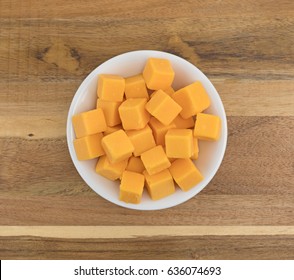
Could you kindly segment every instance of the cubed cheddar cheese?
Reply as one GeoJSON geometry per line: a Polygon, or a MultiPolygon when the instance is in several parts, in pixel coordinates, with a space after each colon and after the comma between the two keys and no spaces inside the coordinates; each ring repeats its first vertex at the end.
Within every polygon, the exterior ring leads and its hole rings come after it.
{"type": "Polygon", "coordinates": [[[192,117],[185,119],[180,116],[182,115],[178,115],[173,121],[173,124],[174,122],[176,128],[180,128],[182,129],[193,128],[195,124],[193,117],[192,117]]]}
{"type": "Polygon", "coordinates": [[[132,98],[149,98],[149,94],[148,94],[146,86],[145,81],[142,75],[138,75],[130,77],[129,77],[125,79],[125,95],[127,99],[132,98]]]}
{"type": "Polygon", "coordinates": [[[175,126],[174,122],[166,126],[164,125],[155,118],[153,117],[152,116],[149,122],[149,125],[152,130],[156,144],[159,145],[165,146],[165,136],[168,130],[176,127],[175,126]]]}
{"type": "Polygon", "coordinates": [[[201,140],[209,140],[214,141],[218,140],[218,139],[220,135],[221,121],[219,117],[214,115],[208,114],[201,113],[197,114],[194,131],[194,136],[201,140]]]}
{"type": "Polygon", "coordinates": [[[175,192],[175,188],[173,179],[168,169],[166,169],[154,175],[149,175],[147,171],[142,172],[144,173],[147,190],[152,200],[158,200],[170,195],[174,193],[175,192]]]}
{"type": "Polygon", "coordinates": [[[142,195],[144,186],[144,180],[145,180],[143,175],[135,172],[129,171],[128,172],[127,170],[123,172],[120,187],[119,199],[124,202],[129,203],[137,204],[141,202],[142,195]]]}
{"type": "Polygon", "coordinates": [[[76,138],[80,138],[85,136],[94,134],[99,133],[105,131],[107,127],[104,114],[101,108],[98,108],[98,109],[87,111],[73,116],[72,119],[73,127],[75,132],[76,138]]]}
{"type": "Polygon", "coordinates": [[[107,156],[104,155],[99,158],[95,169],[98,174],[108,179],[113,181],[118,179],[121,178],[122,174],[125,170],[128,162],[128,159],[115,163],[110,163],[107,157],[107,156]]]}
{"type": "Polygon", "coordinates": [[[156,90],[168,88],[172,83],[174,79],[175,73],[169,60],[165,59],[157,58],[148,58],[147,62],[143,71],[143,76],[147,86],[149,89],[156,90]]]}
{"type": "Polygon", "coordinates": [[[104,136],[108,135],[116,131],[123,129],[121,124],[118,125],[110,127],[108,126],[107,128],[103,133],[104,136]]]}
{"type": "Polygon", "coordinates": [[[165,125],[169,125],[176,117],[181,111],[182,109],[170,96],[163,91],[161,90],[157,90],[151,98],[146,105],[146,110],[163,124],[165,125]]]}
{"type": "Polygon", "coordinates": [[[134,156],[139,156],[144,152],[156,146],[156,145],[151,128],[147,125],[143,129],[137,130],[130,130],[126,131],[126,133],[131,141],[134,147],[134,153],[133,151],[134,156]]]}
{"type": "Polygon", "coordinates": [[[98,97],[106,101],[122,102],[123,100],[125,88],[125,80],[123,77],[116,75],[105,74],[101,74],[98,79],[97,92],[98,97]]]}
{"type": "Polygon", "coordinates": [[[157,173],[169,167],[170,167],[171,164],[168,159],[162,146],[159,145],[141,154],[141,159],[143,163],[146,170],[147,170],[148,174],[152,175],[157,173]]]}
{"type": "Polygon", "coordinates": [[[130,130],[143,129],[147,124],[150,118],[150,115],[145,108],[146,102],[147,104],[147,99],[145,98],[131,98],[133,99],[128,99],[123,102],[120,106],[119,109],[119,113],[122,123],[123,128],[126,130],[130,130]]]}
{"type": "Polygon", "coordinates": [[[194,149],[193,154],[191,157],[192,160],[196,160],[198,157],[199,152],[198,139],[195,137],[193,137],[193,145],[194,149]]]}
{"type": "Polygon", "coordinates": [[[187,191],[189,190],[203,180],[203,176],[193,163],[191,159],[176,159],[172,164],[169,170],[173,178],[178,185],[183,191],[187,191]]]}
{"type": "Polygon", "coordinates": [[[102,132],[97,134],[89,135],[81,138],[75,139],[73,142],[76,154],[78,160],[87,160],[99,157],[100,156],[105,154],[105,153],[102,147],[101,142],[103,136],[102,132]]]}
{"type": "Polygon", "coordinates": [[[166,151],[166,155],[170,158],[189,158],[193,155],[194,151],[193,142],[193,133],[191,129],[171,129],[166,133],[165,137],[166,151]]]}
{"type": "Polygon", "coordinates": [[[107,126],[111,126],[109,127],[115,126],[121,123],[120,117],[119,116],[118,109],[122,102],[106,101],[103,100],[99,98],[97,100],[97,108],[101,108],[103,111],[105,118],[107,126]]]}
{"type": "Polygon", "coordinates": [[[140,157],[131,156],[129,159],[126,169],[126,170],[135,172],[140,173],[142,174],[145,169],[145,168],[142,161],[140,157]]]}
{"type": "Polygon", "coordinates": [[[210,106],[210,100],[208,95],[205,89],[201,83],[201,82],[197,81],[177,91],[173,94],[173,99],[181,106],[183,110],[179,114],[185,119],[195,115],[201,112],[206,109],[210,106]]]}
{"type": "Polygon", "coordinates": [[[132,143],[125,132],[126,131],[120,130],[119,130],[103,137],[101,143],[104,150],[108,158],[111,163],[115,163],[129,158],[134,150],[134,147],[132,143]]]}

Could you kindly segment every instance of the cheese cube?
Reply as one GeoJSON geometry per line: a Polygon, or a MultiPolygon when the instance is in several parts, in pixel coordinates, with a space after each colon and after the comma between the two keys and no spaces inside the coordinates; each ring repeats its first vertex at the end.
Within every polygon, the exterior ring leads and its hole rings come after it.
{"type": "Polygon", "coordinates": [[[191,159],[196,160],[198,157],[199,152],[198,139],[195,137],[193,137],[193,145],[194,149],[193,154],[191,157],[191,159]]]}
{"type": "Polygon", "coordinates": [[[126,134],[124,130],[119,130],[103,137],[101,143],[104,150],[110,162],[113,163],[121,161],[129,158],[134,150],[134,147],[130,140],[126,134]]]}
{"type": "Polygon", "coordinates": [[[102,99],[102,100],[109,101],[119,102],[123,101],[123,99],[125,88],[125,80],[123,77],[116,75],[105,74],[101,74],[98,79],[97,92],[98,97],[102,99]]]}
{"type": "Polygon", "coordinates": [[[110,127],[108,126],[107,128],[103,133],[104,136],[108,135],[112,133],[121,129],[122,129],[122,125],[120,124],[115,126],[110,127]]]}
{"type": "Polygon", "coordinates": [[[201,140],[210,140],[214,141],[218,140],[218,139],[220,135],[221,121],[219,117],[214,115],[200,113],[198,114],[197,114],[194,131],[194,136],[201,140]]]}
{"type": "Polygon", "coordinates": [[[121,102],[105,101],[99,98],[97,100],[97,108],[101,108],[103,111],[105,118],[107,126],[111,126],[109,127],[115,126],[121,123],[120,117],[119,116],[118,109],[121,104],[121,102]]]}
{"type": "Polygon", "coordinates": [[[193,143],[193,134],[191,129],[171,129],[166,133],[165,137],[166,151],[166,155],[171,158],[190,158],[193,154],[194,150],[193,143]]]}
{"type": "Polygon", "coordinates": [[[175,188],[173,179],[168,169],[166,169],[154,175],[149,175],[148,172],[144,171],[143,173],[145,177],[147,190],[152,200],[156,200],[161,199],[165,197],[174,193],[175,192],[175,188]]]}
{"type": "Polygon", "coordinates": [[[173,94],[173,99],[181,106],[183,110],[179,113],[185,119],[195,115],[200,112],[201,112],[206,109],[210,106],[210,100],[208,95],[205,89],[201,83],[201,82],[197,81],[177,91],[173,94]]]}
{"type": "Polygon", "coordinates": [[[132,98],[149,98],[149,94],[148,94],[146,86],[145,81],[142,75],[137,75],[125,79],[125,95],[127,99],[132,98]]]}
{"type": "Polygon", "coordinates": [[[135,172],[140,173],[142,174],[145,169],[145,168],[142,161],[140,157],[135,157],[133,156],[129,158],[128,164],[126,168],[126,170],[135,172]]]}
{"type": "Polygon", "coordinates": [[[127,203],[131,203],[136,204],[140,203],[142,196],[144,185],[144,180],[145,180],[143,175],[135,172],[128,171],[124,171],[122,175],[121,183],[120,186],[120,190],[119,199],[127,203]]]}
{"type": "Polygon", "coordinates": [[[139,156],[144,152],[156,146],[156,144],[151,129],[148,125],[142,129],[138,130],[132,130],[126,131],[126,133],[131,141],[134,147],[134,153],[133,151],[134,156],[139,156]]]}
{"type": "Polygon", "coordinates": [[[121,178],[122,174],[126,168],[128,161],[128,159],[115,163],[110,163],[107,157],[108,156],[103,155],[105,156],[101,156],[98,161],[95,169],[98,174],[108,179],[113,181],[118,179],[121,178]]]}
{"type": "Polygon", "coordinates": [[[168,88],[172,83],[174,79],[175,73],[172,68],[172,66],[169,60],[165,59],[155,58],[148,58],[147,62],[143,71],[143,76],[147,86],[149,89],[156,90],[168,88]]]}
{"type": "Polygon", "coordinates": [[[78,160],[86,160],[96,158],[104,154],[106,154],[105,153],[101,145],[101,141],[103,136],[102,132],[101,133],[95,134],[76,139],[73,142],[76,154],[78,160]]]}
{"type": "Polygon", "coordinates": [[[152,175],[157,173],[169,167],[171,164],[168,159],[164,151],[163,147],[159,145],[141,154],[141,159],[149,175],[152,175]]]}
{"type": "Polygon", "coordinates": [[[105,131],[107,127],[105,119],[104,114],[101,108],[97,108],[99,109],[92,110],[75,115],[72,118],[73,127],[76,135],[76,138],[80,138],[85,136],[94,134],[105,131]]]}
{"type": "Polygon", "coordinates": [[[119,113],[122,123],[123,128],[126,130],[143,129],[147,124],[150,118],[150,114],[146,111],[145,106],[147,102],[147,98],[135,98],[133,99],[128,99],[123,102],[120,106],[119,109],[119,113]]]}
{"type": "Polygon", "coordinates": [[[203,177],[198,169],[196,168],[191,159],[178,159],[174,161],[169,169],[170,172],[175,181],[178,185],[183,191],[187,191],[189,190],[203,180],[203,177]]]}
{"type": "Polygon", "coordinates": [[[157,90],[151,98],[146,105],[146,110],[163,124],[165,125],[169,125],[176,117],[181,111],[182,109],[170,96],[163,91],[161,90],[157,90]]]}
{"type": "Polygon", "coordinates": [[[182,128],[186,129],[189,128],[193,128],[195,124],[193,117],[192,117],[185,119],[180,116],[182,115],[178,115],[173,121],[173,124],[174,122],[176,128],[182,128]]]}
{"type": "Polygon", "coordinates": [[[156,144],[159,145],[165,146],[165,136],[168,130],[172,128],[175,128],[175,124],[173,122],[170,124],[166,126],[164,125],[155,118],[153,117],[151,117],[149,122],[149,126],[151,127],[154,137],[156,144]]]}

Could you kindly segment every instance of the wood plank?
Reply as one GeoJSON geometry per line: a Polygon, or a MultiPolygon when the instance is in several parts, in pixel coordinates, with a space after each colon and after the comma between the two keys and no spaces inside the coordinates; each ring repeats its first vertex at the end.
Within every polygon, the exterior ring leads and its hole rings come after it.
{"type": "Polygon", "coordinates": [[[293,93],[294,87],[294,82],[287,80],[262,80],[258,81],[246,80],[218,79],[211,79],[212,82],[216,88],[223,102],[227,116],[294,116],[294,97],[293,93]]]}
{"type": "Polygon", "coordinates": [[[172,237],[164,236],[151,238],[119,239],[71,239],[24,237],[0,237],[0,258],[3,259],[192,259],[196,260],[207,259],[283,259],[294,259],[294,236],[277,235],[273,236],[252,236],[190,236],[172,237]]]}
{"type": "MultiPolygon", "coordinates": [[[[169,209],[156,211],[138,211],[127,209],[114,205],[91,192],[88,196],[81,192],[77,194],[80,189],[69,189],[60,191],[61,195],[32,196],[17,197],[13,195],[5,195],[1,196],[0,201],[1,225],[11,225],[15,226],[30,225],[66,225],[85,226],[94,225],[117,226],[146,225],[150,226],[157,225],[213,225],[217,226],[232,225],[259,225],[292,226],[294,223],[294,216],[293,195],[207,195],[202,193],[185,203],[169,209]]],[[[90,190],[86,189],[85,192],[90,190]]]]}
{"type": "Polygon", "coordinates": [[[174,237],[179,236],[248,236],[253,235],[257,236],[286,235],[294,235],[294,226],[151,226],[153,227],[145,226],[0,226],[0,237],[21,237],[28,236],[32,237],[51,238],[74,239],[94,238],[135,239],[142,237],[148,237],[152,238],[164,236],[174,237]]]}
{"type": "MultiPolygon", "coordinates": [[[[284,15],[280,14],[274,20],[267,15],[266,11],[246,14],[241,10],[242,16],[230,13],[218,13],[208,18],[195,16],[175,19],[161,17],[155,20],[126,18],[83,20],[69,19],[65,20],[53,18],[49,20],[38,17],[30,19],[0,19],[1,28],[0,39],[0,64],[6,67],[0,70],[0,78],[11,81],[37,78],[44,81],[49,80],[55,76],[59,79],[69,79],[73,80],[88,73],[96,66],[115,55],[132,50],[143,49],[154,49],[166,51],[177,54],[187,59],[196,65],[211,78],[237,78],[258,80],[283,79],[292,80],[294,76],[293,64],[294,54],[292,47],[294,39],[291,32],[293,28],[293,11],[284,9],[284,15]],[[133,31],[126,36],[125,29],[133,31]],[[128,44],[132,39],[132,47],[128,44]],[[157,30],[151,34],[150,30],[157,30]],[[231,67],[223,67],[227,64],[231,67]]],[[[279,9],[281,14],[283,9],[279,9]]]]}
{"type": "Polygon", "coordinates": [[[85,18],[89,20],[94,18],[111,19],[121,18],[125,16],[131,19],[154,18],[158,18],[159,15],[164,18],[174,18],[175,14],[179,17],[191,17],[196,16],[201,17],[229,15],[234,16],[259,14],[261,15],[274,13],[278,10],[280,15],[292,13],[293,3],[288,0],[283,0],[278,2],[274,1],[259,0],[258,2],[251,0],[245,2],[241,4],[237,1],[232,0],[220,1],[195,1],[181,1],[171,0],[168,5],[163,1],[150,0],[146,2],[138,2],[135,6],[132,0],[119,1],[113,4],[105,0],[99,0],[100,5],[90,0],[86,0],[82,3],[79,1],[72,1],[71,3],[54,0],[42,5],[36,0],[24,0],[12,9],[12,0],[1,0],[1,17],[6,18],[63,18],[65,19],[74,17],[78,19],[85,18]],[[146,13],[152,9],[152,12],[146,13]]]}

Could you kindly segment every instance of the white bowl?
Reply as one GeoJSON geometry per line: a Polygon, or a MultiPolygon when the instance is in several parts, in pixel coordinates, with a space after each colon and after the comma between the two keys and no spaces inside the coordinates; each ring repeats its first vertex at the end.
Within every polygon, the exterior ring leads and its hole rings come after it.
{"type": "Polygon", "coordinates": [[[70,155],[75,166],[80,175],[87,184],[98,194],[109,201],[123,207],[141,210],[154,210],[167,208],[175,206],[188,200],[197,194],[209,183],[216,173],[222,161],[225,152],[227,140],[227,123],[225,111],[220,97],[212,84],[209,80],[198,68],[182,58],[168,53],[157,51],[142,50],[125,53],[112,58],[100,65],[89,74],[79,87],[73,99],[69,110],[67,122],[67,139],[70,155]],[[140,204],[129,204],[119,200],[119,181],[113,182],[99,175],[95,171],[95,167],[97,159],[85,161],[79,161],[76,156],[73,144],[75,136],[72,124],[72,116],[79,113],[95,108],[97,97],[96,93],[97,83],[97,78],[99,74],[115,74],[127,77],[141,73],[148,57],[155,57],[168,59],[172,64],[175,74],[175,79],[173,85],[174,89],[178,89],[191,83],[197,80],[201,81],[210,96],[211,102],[211,106],[205,112],[217,115],[221,118],[222,124],[221,135],[219,140],[215,142],[211,142],[199,141],[199,158],[194,162],[204,177],[204,180],[187,192],[183,192],[177,186],[175,193],[163,199],[155,201],[151,200],[146,190],[144,190],[142,200],[140,204]]]}

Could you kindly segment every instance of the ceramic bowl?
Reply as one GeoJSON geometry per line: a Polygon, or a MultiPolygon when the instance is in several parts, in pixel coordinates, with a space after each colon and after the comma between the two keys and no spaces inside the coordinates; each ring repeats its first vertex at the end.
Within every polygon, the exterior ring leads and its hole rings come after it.
{"type": "Polygon", "coordinates": [[[82,83],[76,92],[73,99],[68,113],[67,126],[67,142],[71,158],[78,172],[84,181],[99,195],[109,201],[117,205],[128,208],[142,210],[154,210],[172,207],[184,202],[192,198],[205,188],[215,175],[220,166],[225,152],[227,140],[227,123],[225,111],[220,97],[210,80],[194,65],[182,58],[172,54],[159,51],[142,50],[125,53],[112,58],[100,65],[90,73],[82,83]],[[222,126],[220,140],[213,142],[199,141],[199,156],[195,163],[197,167],[204,176],[204,180],[187,192],[183,192],[178,186],[175,193],[163,199],[155,201],[151,200],[146,190],[144,190],[142,200],[140,204],[129,204],[119,200],[119,181],[111,181],[99,175],[95,171],[95,167],[97,159],[85,161],[78,161],[74,149],[73,142],[75,135],[72,124],[72,116],[79,113],[95,108],[97,97],[96,93],[98,74],[117,74],[126,77],[142,73],[146,60],[151,57],[169,59],[175,72],[175,79],[172,86],[176,90],[193,82],[199,80],[205,88],[211,100],[211,105],[205,112],[217,115],[221,118],[222,126]]]}

